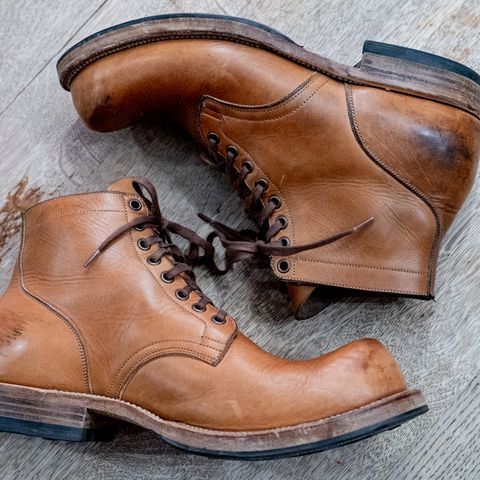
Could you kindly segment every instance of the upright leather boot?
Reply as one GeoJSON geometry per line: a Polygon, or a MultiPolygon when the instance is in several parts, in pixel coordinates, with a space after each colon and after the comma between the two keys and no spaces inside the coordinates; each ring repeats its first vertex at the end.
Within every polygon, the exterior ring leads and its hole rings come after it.
{"type": "Polygon", "coordinates": [[[199,257],[201,247],[209,248],[191,230],[166,220],[160,213],[154,188],[145,180],[125,179],[113,184],[108,191],[68,196],[42,202],[25,212],[21,251],[10,286],[0,301],[0,430],[66,440],[86,440],[104,435],[118,418],[151,429],[169,443],[193,452],[231,458],[268,458],[309,453],[351,442],[396,426],[428,410],[420,391],[407,389],[401,371],[389,352],[378,341],[361,339],[313,360],[288,361],[266,353],[237,331],[235,320],[214,305],[198,287],[187,261],[199,257]],[[187,260],[171,240],[170,234],[178,234],[193,242],[187,260]]]}
{"type": "Polygon", "coordinates": [[[432,299],[440,243],[471,188],[476,174],[480,148],[480,77],[468,68],[450,60],[419,51],[366,41],[361,62],[354,67],[344,66],[307,51],[273,29],[243,19],[205,15],[172,15],[141,19],[97,33],[70,49],[57,64],[62,87],[70,91],[79,115],[89,127],[99,131],[111,131],[128,126],[146,114],[156,113],[183,126],[208,152],[210,162],[224,167],[256,220],[260,231],[254,236],[214,225],[227,250],[227,260],[270,258],[273,274],[287,284],[297,316],[307,316],[315,311],[315,293],[319,285],[432,299]]]}

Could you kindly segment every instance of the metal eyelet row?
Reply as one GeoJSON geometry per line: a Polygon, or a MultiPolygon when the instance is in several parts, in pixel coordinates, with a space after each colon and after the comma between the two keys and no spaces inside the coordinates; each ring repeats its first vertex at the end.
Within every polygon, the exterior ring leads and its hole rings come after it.
{"type": "MultiPolygon", "coordinates": [[[[277,264],[277,270],[281,273],[286,273],[291,269],[290,261],[286,259],[282,259],[277,264]]],[[[268,190],[269,186],[269,182],[265,179],[261,178],[255,181],[255,186],[261,186],[264,192],[268,190]]],[[[268,198],[268,202],[275,204],[275,209],[279,209],[282,204],[280,197],[273,195],[268,198]]],[[[288,218],[282,214],[281,216],[277,217],[275,221],[280,222],[282,230],[287,228],[288,224],[288,218]]],[[[219,135],[211,131],[208,135],[209,141],[217,145],[220,143],[220,139],[219,135]]],[[[239,153],[237,148],[233,145],[228,145],[225,150],[225,151],[234,157],[237,157],[239,153]]],[[[242,162],[242,167],[247,169],[247,173],[252,173],[254,169],[252,162],[248,160],[242,162]]],[[[290,246],[290,239],[285,236],[279,239],[283,246],[290,246]]]]}
{"type": "MultiPolygon", "coordinates": [[[[184,301],[188,300],[189,296],[183,289],[178,289],[174,292],[176,296],[179,300],[184,301]]],[[[165,283],[170,284],[174,282],[175,279],[168,277],[166,270],[160,274],[161,280],[165,283]]],[[[198,313],[202,313],[206,311],[206,307],[202,306],[195,302],[192,306],[192,310],[198,313]]],[[[217,324],[222,324],[226,323],[226,320],[221,321],[223,320],[215,315],[212,317],[212,321],[217,324]]]]}

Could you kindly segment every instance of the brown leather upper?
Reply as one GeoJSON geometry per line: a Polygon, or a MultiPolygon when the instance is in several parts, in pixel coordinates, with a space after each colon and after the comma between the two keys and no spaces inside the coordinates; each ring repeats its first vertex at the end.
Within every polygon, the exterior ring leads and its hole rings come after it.
{"type": "Polygon", "coordinates": [[[470,114],[454,107],[411,96],[370,87],[349,86],[269,52],[226,41],[198,40],[171,40],[129,49],[94,62],[77,75],[71,86],[74,103],[81,117],[92,128],[104,131],[125,127],[145,114],[157,112],[182,125],[204,146],[208,146],[208,135],[211,131],[219,136],[218,151],[224,154],[228,146],[235,146],[240,153],[234,163],[238,170],[246,159],[255,166],[246,180],[251,189],[258,179],[267,179],[269,186],[263,197],[265,203],[272,194],[282,199],[282,205],[269,220],[271,224],[280,214],[288,217],[288,226],[276,238],[286,236],[293,245],[303,245],[324,238],[373,216],[373,224],[359,232],[329,245],[289,257],[290,269],[282,274],[277,267],[281,257],[272,257],[272,269],[277,277],[291,283],[289,289],[294,302],[302,304],[317,284],[426,297],[433,297],[435,272],[440,242],[472,186],[480,153],[480,122],[470,114]]]}
{"type": "Polygon", "coordinates": [[[22,247],[11,285],[0,300],[0,382],[52,389],[89,393],[128,400],[164,418],[215,429],[248,430],[280,427],[323,418],[355,408],[404,390],[406,386],[400,369],[388,351],[378,342],[368,339],[357,341],[316,359],[300,361],[288,361],[266,353],[237,331],[235,321],[228,316],[224,324],[215,324],[211,318],[219,311],[210,303],[204,313],[195,312],[191,307],[200,297],[193,291],[185,301],[176,297],[176,290],[185,286],[183,273],[170,284],[161,280],[161,272],[172,269],[172,258],[164,255],[159,266],[147,263],[149,252],[139,249],[138,240],[154,233],[150,227],[138,232],[134,227],[117,239],[87,269],[83,265],[102,241],[116,229],[137,216],[148,214],[148,208],[127,179],[112,185],[110,191],[68,196],[39,203],[25,213],[22,247]],[[142,211],[133,211],[128,204],[133,197],[142,202],[142,211]]]}

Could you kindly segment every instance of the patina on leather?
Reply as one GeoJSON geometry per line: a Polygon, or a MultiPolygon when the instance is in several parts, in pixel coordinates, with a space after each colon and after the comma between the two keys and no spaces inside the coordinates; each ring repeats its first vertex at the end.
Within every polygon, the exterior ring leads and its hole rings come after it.
{"type": "Polygon", "coordinates": [[[216,138],[216,152],[225,158],[235,151],[232,167],[251,193],[261,180],[269,186],[261,191],[260,200],[267,206],[272,196],[281,201],[268,218],[270,227],[281,216],[287,224],[272,238],[296,247],[318,241],[373,217],[375,221],[365,229],[327,245],[285,257],[272,255],[271,266],[277,278],[287,283],[295,310],[299,310],[319,284],[351,289],[426,298],[434,297],[435,272],[441,241],[472,186],[476,172],[480,149],[480,122],[472,113],[434,100],[373,87],[353,85],[312,70],[268,51],[224,40],[184,39],[158,42],[113,53],[88,65],[72,79],[71,92],[77,110],[87,125],[96,130],[109,131],[125,127],[146,114],[155,113],[184,127],[211,153],[211,138],[216,138]],[[244,175],[245,161],[251,171],[244,175]]]}
{"type": "Polygon", "coordinates": [[[165,419],[213,429],[236,431],[283,427],[320,419],[362,406],[405,390],[403,375],[389,352],[377,341],[366,339],[357,341],[315,359],[290,361],[266,353],[237,331],[235,320],[214,306],[196,284],[188,259],[171,241],[170,235],[179,234],[191,241],[190,258],[198,258],[205,243],[188,229],[165,219],[161,214],[152,185],[140,179],[124,179],[113,184],[108,191],[67,196],[44,201],[25,212],[22,247],[11,283],[0,302],[0,383],[92,394],[131,402],[165,419]]]}

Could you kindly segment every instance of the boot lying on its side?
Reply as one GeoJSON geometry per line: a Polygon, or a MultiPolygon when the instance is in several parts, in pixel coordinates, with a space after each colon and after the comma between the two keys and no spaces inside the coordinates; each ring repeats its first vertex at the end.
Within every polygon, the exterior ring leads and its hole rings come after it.
{"type": "Polygon", "coordinates": [[[397,426],[428,410],[420,391],[407,389],[401,371],[389,352],[378,342],[368,339],[358,340],[313,360],[291,361],[269,355],[237,331],[235,320],[214,305],[196,284],[189,262],[199,261],[201,249],[209,256],[209,244],[186,228],[165,219],[160,211],[155,190],[147,180],[125,179],[114,183],[108,191],[68,196],[42,202],[25,212],[22,246],[11,284],[0,301],[0,430],[65,440],[87,440],[107,434],[118,418],[157,432],[166,442],[196,453],[233,458],[269,458],[309,453],[352,442],[397,426]],[[171,234],[180,235],[192,243],[187,257],[172,243],[171,234]]]}
{"type": "Polygon", "coordinates": [[[304,317],[315,312],[315,294],[319,285],[432,299],[440,242],[473,185],[480,149],[480,77],[466,66],[422,51],[366,41],[361,62],[353,68],[310,53],[277,31],[248,20],[213,15],[187,14],[152,17],[123,24],[93,35],[69,50],[57,63],[61,86],[70,91],[78,112],[88,126],[99,131],[111,131],[128,126],[146,114],[156,113],[183,126],[208,152],[208,162],[224,167],[258,224],[259,231],[252,238],[218,226],[230,260],[271,258],[271,268],[278,279],[286,282],[297,316],[304,317]],[[323,240],[360,225],[354,232],[318,249],[323,240]]]}

